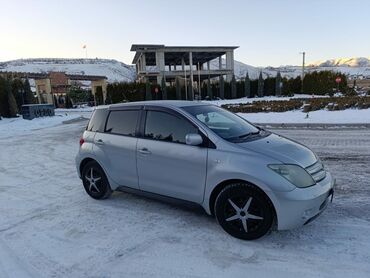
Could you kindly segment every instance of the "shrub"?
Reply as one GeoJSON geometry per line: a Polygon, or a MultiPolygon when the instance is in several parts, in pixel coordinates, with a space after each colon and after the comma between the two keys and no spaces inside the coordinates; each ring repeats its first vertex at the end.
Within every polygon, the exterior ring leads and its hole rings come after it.
{"type": "Polygon", "coordinates": [[[305,112],[319,110],[323,109],[334,110],[343,110],[351,108],[363,109],[370,108],[370,96],[361,97],[359,96],[348,96],[344,97],[313,98],[307,99],[306,98],[285,100],[269,101],[257,101],[252,103],[242,104],[228,104],[221,106],[235,113],[240,112],[244,113],[267,112],[282,112],[304,108],[305,112]]]}

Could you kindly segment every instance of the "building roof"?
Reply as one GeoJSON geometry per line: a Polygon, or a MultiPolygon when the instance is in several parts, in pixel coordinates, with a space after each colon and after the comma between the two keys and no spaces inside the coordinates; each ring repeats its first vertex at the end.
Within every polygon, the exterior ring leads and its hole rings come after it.
{"type": "Polygon", "coordinates": [[[155,60],[155,52],[162,49],[165,53],[165,64],[180,65],[183,57],[187,64],[189,64],[189,58],[187,54],[189,52],[193,52],[193,62],[194,64],[207,62],[225,54],[227,51],[236,49],[239,46],[168,46],[157,44],[133,44],[131,47],[131,51],[136,51],[136,53],[132,63],[136,64],[141,54],[145,53],[146,66],[152,66],[156,65],[155,60]]]}

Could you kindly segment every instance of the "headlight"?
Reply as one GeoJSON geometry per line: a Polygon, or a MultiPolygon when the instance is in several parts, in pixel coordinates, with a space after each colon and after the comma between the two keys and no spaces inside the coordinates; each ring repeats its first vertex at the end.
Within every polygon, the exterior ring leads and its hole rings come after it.
{"type": "Polygon", "coordinates": [[[269,168],[288,180],[289,181],[294,185],[299,188],[303,188],[311,186],[315,184],[315,182],[311,176],[306,170],[301,167],[297,165],[291,164],[272,164],[268,165],[269,168]]]}

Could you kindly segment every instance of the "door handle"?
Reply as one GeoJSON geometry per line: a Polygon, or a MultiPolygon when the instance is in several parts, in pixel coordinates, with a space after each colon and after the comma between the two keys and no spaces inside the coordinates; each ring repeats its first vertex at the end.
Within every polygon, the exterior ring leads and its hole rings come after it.
{"type": "Polygon", "coordinates": [[[104,141],[102,139],[98,139],[97,141],[96,139],[96,144],[99,145],[104,145],[104,141]]]}
{"type": "Polygon", "coordinates": [[[138,153],[149,155],[147,154],[151,154],[151,153],[147,148],[143,148],[138,150],[140,152],[138,153]]]}

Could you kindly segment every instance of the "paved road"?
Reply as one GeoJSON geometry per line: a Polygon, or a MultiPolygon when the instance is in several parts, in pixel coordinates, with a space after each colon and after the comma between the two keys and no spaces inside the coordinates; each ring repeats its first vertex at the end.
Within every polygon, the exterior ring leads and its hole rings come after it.
{"type": "Polygon", "coordinates": [[[123,193],[115,193],[109,200],[95,201],[86,195],[75,172],[74,156],[78,148],[78,140],[85,123],[81,122],[35,131],[31,135],[0,139],[0,277],[244,277],[248,274],[257,277],[367,277],[370,271],[370,129],[352,130],[276,130],[276,132],[302,142],[317,152],[337,179],[337,191],[334,203],[314,222],[297,230],[274,232],[258,241],[246,242],[232,238],[223,232],[213,219],[200,212],[196,212],[123,193]]]}

